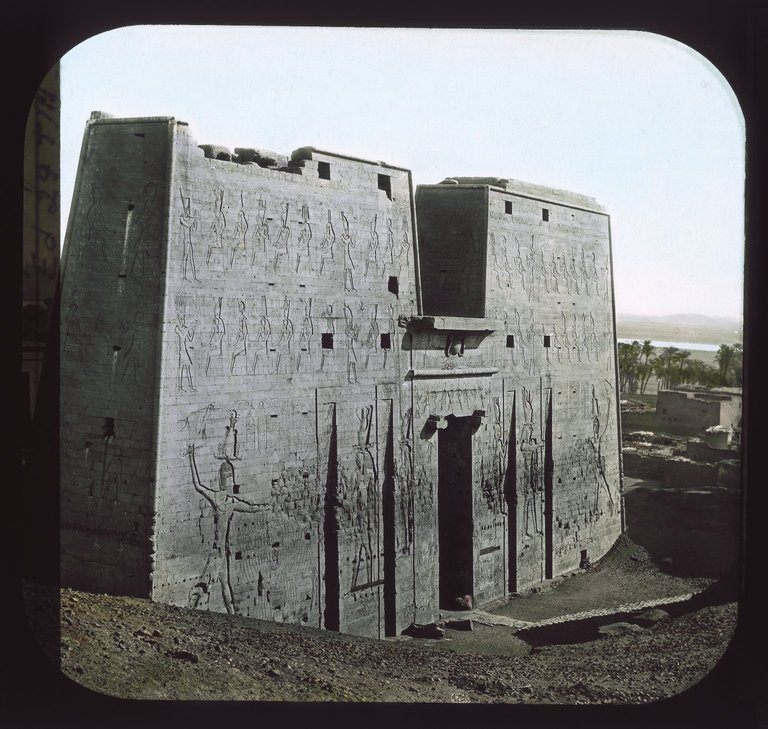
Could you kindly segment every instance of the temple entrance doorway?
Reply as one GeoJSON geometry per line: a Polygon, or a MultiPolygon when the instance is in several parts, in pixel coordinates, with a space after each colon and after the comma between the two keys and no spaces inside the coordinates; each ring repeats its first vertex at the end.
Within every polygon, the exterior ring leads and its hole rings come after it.
{"type": "Polygon", "coordinates": [[[456,417],[451,415],[447,417],[447,427],[438,430],[438,508],[439,535],[439,605],[445,608],[455,608],[456,597],[473,594],[472,491],[472,423],[470,417],[456,417]]]}

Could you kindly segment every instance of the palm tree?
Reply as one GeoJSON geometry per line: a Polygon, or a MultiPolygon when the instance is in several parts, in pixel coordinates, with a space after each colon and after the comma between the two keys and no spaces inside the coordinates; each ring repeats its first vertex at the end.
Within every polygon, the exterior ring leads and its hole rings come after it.
{"type": "Polygon", "coordinates": [[[742,344],[738,343],[733,345],[734,353],[732,368],[734,374],[733,383],[736,386],[741,387],[742,383],[743,365],[743,349],[742,344]]]}
{"type": "Polygon", "coordinates": [[[634,392],[633,385],[636,375],[636,350],[634,346],[635,343],[629,344],[619,342],[618,347],[619,370],[620,376],[620,391],[627,393],[634,392]]]}
{"type": "MultiPolygon", "coordinates": [[[[728,372],[733,363],[736,352],[733,346],[725,344],[721,344],[715,356],[715,361],[717,362],[719,370],[719,385],[726,385],[728,372]]],[[[741,345],[736,345],[739,349],[741,352],[741,345]]]]}
{"type": "Polygon", "coordinates": [[[641,370],[641,385],[640,390],[641,394],[644,394],[649,380],[653,371],[653,362],[652,357],[655,358],[654,348],[650,339],[644,341],[641,347],[641,355],[644,357],[641,370]]]}
{"type": "Polygon", "coordinates": [[[675,354],[674,359],[680,364],[679,369],[676,375],[676,383],[678,384],[683,381],[683,369],[685,361],[691,357],[691,352],[684,350],[680,350],[675,354]]]}
{"type": "Polygon", "coordinates": [[[657,376],[660,376],[660,389],[671,389],[673,382],[673,373],[672,366],[678,351],[677,347],[671,346],[663,348],[658,358],[657,376]]]}

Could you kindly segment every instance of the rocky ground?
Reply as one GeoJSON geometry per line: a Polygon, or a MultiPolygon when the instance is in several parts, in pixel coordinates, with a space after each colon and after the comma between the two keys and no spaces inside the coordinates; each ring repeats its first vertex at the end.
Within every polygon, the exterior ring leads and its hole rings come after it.
{"type": "MultiPolygon", "coordinates": [[[[139,599],[91,594],[26,581],[24,594],[30,623],[52,666],[60,666],[65,683],[79,691],[86,704],[106,697],[188,701],[254,700],[294,706],[343,704],[352,707],[364,702],[432,704],[604,704],[644,705],[679,694],[703,679],[719,663],[735,631],[737,615],[735,571],[728,568],[737,560],[737,515],[733,507],[691,508],[689,502],[655,482],[626,479],[625,497],[628,531],[604,558],[589,568],[549,582],[538,591],[472,612],[472,630],[459,630],[447,622],[441,639],[400,637],[378,641],[289,625],[168,606],[139,599]]],[[[19,681],[23,691],[34,693],[38,673],[30,672],[19,681]]]]}
{"type": "MultiPolygon", "coordinates": [[[[734,632],[737,606],[726,594],[674,618],[664,614],[655,622],[580,636],[587,642],[548,644],[549,640],[525,641],[526,632],[502,625],[486,625],[473,621],[473,631],[446,629],[444,638],[431,640],[402,637],[380,641],[226,615],[192,611],[142,600],[62,590],[60,594],[60,636],[56,636],[56,593],[30,583],[26,591],[37,630],[59,640],[48,647],[52,660],[60,660],[63,673],[89,690],[125,698],[194,700],[227,699],[272,701],[437,702],[462,703],[643,703],[675,695],[700,680],[718,663],[734,632]]],[[[555,582],[539,593],[495,607],[496,614],[530,622],[586,611],[599,611],[662,596],[680,595],[704,588],[712,579],[671,577],[655,567],[648,551],[625,536],[598,567],[555,582]]]]}

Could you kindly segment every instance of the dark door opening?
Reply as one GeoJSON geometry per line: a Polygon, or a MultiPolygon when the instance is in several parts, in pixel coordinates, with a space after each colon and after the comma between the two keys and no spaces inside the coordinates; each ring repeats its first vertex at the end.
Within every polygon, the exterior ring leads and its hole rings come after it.
{"type": "Polygon", "coordinates": [[[441,607],[455,608],[455,598],[473,594],[472,496],[472,426],[470,417],[447,416],[447,427],[438,431],[438,511],[439,533],[439,601],[441,607]]]}

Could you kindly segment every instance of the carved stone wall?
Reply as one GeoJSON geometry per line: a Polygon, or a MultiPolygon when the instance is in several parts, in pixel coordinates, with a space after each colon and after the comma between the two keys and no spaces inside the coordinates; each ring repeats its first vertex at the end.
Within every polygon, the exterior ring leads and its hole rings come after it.
{"type": "MultiPolygon", "coordinates": [[[[452,244],[451,232],[470,225],[474,236],[481,235],[475,264],[485,272],[483,316],[489,321],[486,336],[462,330],[460,321],[451,336],[465,343],[455,361],[465,368],[492,368],[494,380],[503,380],[503,388],[493,387],[480,428],[472,440],[477,471],[475,483],[476,593],[489,599],[505,595],[498,564],[504,562],[510,589],[521,590],[578,567],[585,551],[588,560],[598,559],[611,546],[621,528],[619,429],[616,394],[615,339],[608,216],[592,199],[513,181],[488,178],[453,178],[444,184],[418,187],[416,197],[421,261],[448,258],[443,248],[452,244]]],[[[441,278],[423,275],[424,305],[445,290],[441,278]]]]}
{"type": "Polygon", "coordinates": [[[253,149],[198,145],[183,122],[167,118],[115,120],[96,113],[87,126],[64,262],[62,297],[62,575],[66,583],[86,588],[142,595],[168,603],[380,637],[435,618],[448,576],[481,605],[602,556],[619,532],[621,523],[613,317],[607,216],[593,202],[565,193],[476,181],[418,188],[420,239],[417,246],[410,173],[404,169],[301,147],[288,157],[253,149]],[[459,568],[450,563],[441,507],[468,537],[459,568]]]}
{"type": "Polygon", "coordinates": [[[389,558],[411,590],[394,591],[387,608],[392,631],[413,621],[413,495],[409,416],[410,404],[398,318],[417,312],[411,176],[401,169],[301,148],[280,169],[229,158],[217,148],[200,149],[184,125],[173,120],[115,120],[94,118],[87,128],[76,217],[68,246],[62,339],[66,364],[61,411],[73,414],[65,425],[63,498],[73,525],[64,560],[75,572],[94,562],[84,581],[177,604],[324,627],[330,601],[340,630],[376,636],[384,633],[383,483],[396,486],[389,508],[406,516],[389,522],[399,541],[389,558]],[[129,539],[126,511],[107,492],[111,484],[126,481],[142,492],[141,559],[132,561],[142,579],[115,588],[104,580],[103,563],[119,565],[129,539]],[[329,564],[336,572],[336,592],[329,597],[325,584],[329,564]],[[105,556],[103,530],[114,534],[114,555],[105,556]],[[328,543],[335,545],[332,563],[326,553],[328,543]]]}
{"type": "Polygon", "coordinates": [[[154,437],[158,408],[158,341],[163,305],[163,259],[167,205],[170,123],[166,120],[114,120],[95,113],[86,129],[63,262],[60,335],[61,365],[60,378],[61,576],[65,583],[119,593],[148,594],[151,582],[154,509],[154,437]]]}

